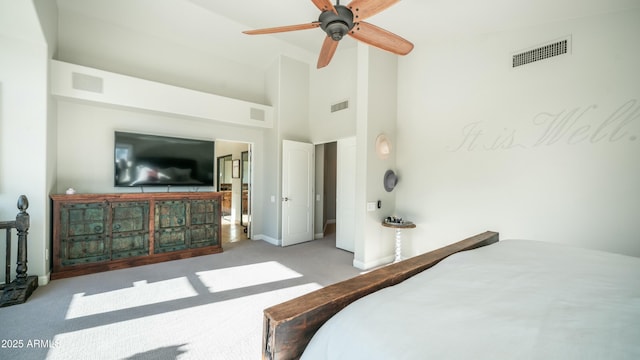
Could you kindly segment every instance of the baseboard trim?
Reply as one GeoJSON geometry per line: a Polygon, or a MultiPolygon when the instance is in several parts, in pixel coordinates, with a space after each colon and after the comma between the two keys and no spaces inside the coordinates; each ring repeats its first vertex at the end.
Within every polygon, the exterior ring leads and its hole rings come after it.
{"type": "Polygon", "coordinates": [[[49,283],[50,279],[50,273],[49,271],[46,275],[40,276],[38,278],[38,284],[41,286],[46,285],[49,283]]]}
{"type": "Polygon", "coordinates": [[[389,264],[390,263],[394,261],[395,257],[394,255],[391,255],[386,257],[372,261],[367,262],[363,262],[355,259],[353,261],[353,266],[359,269],[364,270],[370,270],[374,268],[389,264]]]}
{"type": "MultiPolygon", "coordinates": [[[[47,285],[50,281],[50,273],[49,271],[46,275],[42,275],[37,277],[38,281],[38,286],[42,286],[47,285]]],[[[3,281],[0,285],[6,285],[3,281]]]]}
{"type": "Polygon", "coordinates": [[[255,233],[252,237],[253,240],[261,240],[276,246],[282,246],[282,242],[281,240],[270,237],[263,234],[259,234],[255,235],[255,233]]]}

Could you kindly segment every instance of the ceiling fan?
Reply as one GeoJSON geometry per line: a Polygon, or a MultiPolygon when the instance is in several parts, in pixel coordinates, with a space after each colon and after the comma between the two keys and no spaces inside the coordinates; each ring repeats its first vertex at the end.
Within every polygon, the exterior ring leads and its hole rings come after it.
{"type": "Polygon", "coordinates": [[[364,20],[386,9],[401,0],[353,0],[346,6],[340,5],[339,0],[337,0],[335,5],[329,0],[311,0],[316,7],[322,11],[318,20],[310,23],[244,31],[243,33],[251,35],[268,34],[310,29],[319,27],[326,32],[327,36],[324,41],[318,58],[317,69],[327,66],[331,60],[337,48],[339,42],[345,34],[350,36],[359,41],[386,51],[400,55],[407,55],[413,48],[413,44],[403,38],[388,31],[366,22],[364,20]]]}

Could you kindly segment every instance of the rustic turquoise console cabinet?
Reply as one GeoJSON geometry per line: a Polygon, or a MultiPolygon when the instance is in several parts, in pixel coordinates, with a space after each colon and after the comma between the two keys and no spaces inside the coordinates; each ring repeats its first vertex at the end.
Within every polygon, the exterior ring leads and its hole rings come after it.
{"type": "Polygon", "coordinates": [[[203,255],[222,252],[221,239],[221,194],[214,192],[178,192],[174,193],[140,193],[51,195],[53,207],[52,236],[52,279],[60,278],[203,255]]]}

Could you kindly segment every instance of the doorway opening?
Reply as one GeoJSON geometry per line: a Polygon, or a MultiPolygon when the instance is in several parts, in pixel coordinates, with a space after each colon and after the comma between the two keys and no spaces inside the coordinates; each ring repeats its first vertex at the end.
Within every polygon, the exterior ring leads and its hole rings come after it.
{"type": "Polygon", "coordinates": [[[323,216],[322,223],[322,233],[324,237],[335,233],[336,229],[336,172],[337,150],[337,142],[331,142],[325,144],[319,145],[324,147],[323,166],[323,207],[322,212],[323,216]]]}
{"type": "Polygon", "coordinates": [[[222,194],[221,214],[222,222],[222,245],[226,244],[246,240],[251,238],[251,213],[252,203],[251,199],[252,185],[252,144],[240,142],[216,140],[216,154],[221,154],[216,160],[216,190],[222,194]]]}
{"type": "Polygon", "coordinates": [[[317,189],[316,200],[322,203],[317,205],[316,210],[317,214],[323,214],[316,217],[316,238],[335,236],[336,247],[354,253],[355,239],[355,204],[356,184],[355,180],[356,158],[356,140],[354,136],[327,143],[316,145],[316,169],[317,175],[316,179],[317,189]]]}

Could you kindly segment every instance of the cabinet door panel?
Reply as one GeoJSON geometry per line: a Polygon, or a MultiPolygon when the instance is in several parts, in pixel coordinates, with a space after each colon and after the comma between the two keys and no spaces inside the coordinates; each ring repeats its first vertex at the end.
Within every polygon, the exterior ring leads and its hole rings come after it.
{"type": "Polygon", "coordinates": [[[149,219],[148,220],[149,208],[149,202],[116,202],[112,204],[112,232],[116,233],[138,231],[148,231],[149,219]]]}
{"type": "Polygon", "coordinates": [[[139,234],[121,235],[114,235],[112,239],[111,254],[112,259],[126,258],[127,257],[148,255],[149,251],[149,237],[148,233],[137,233],[139,234]]]}
{"type": "Polygon", "coordinates": [[[105,233],[105,227],[107,220],[106,204],[102,203],[91,203],[87,204],[70,204],[61,208],[61,235],[64,239],[76,236],[99,235],[105,233]]]}
{"type": "Polygon", "coordinates": [[[199,200],[197,201],[192,201],[190,209],[191,209],[191,225],[195,225],[214,224],[217,222],[217,200],[199,200]]]}
{"type": "Polygon", "coordinates": [[[218,238],[219,206],[218,200],[193,200],[190,205],[190,241],[189,246],[193,248],[215,245],[219,244],[218,238]]]}
{"type": "Polygon", "coordinates": [[[61,208],[60,240],[61,244],[59,257],[60,256],[62,265],[64,266],[96,262],[109,260],[109,241],[106,231],[106,225],[108,221],[108,214],[106,202],[99,202],[97,203],[73,203],[67,204],[61,208]]]}
{"type": "Polygon", "coordinates": [[[182,228],[183,229],[168,229],[157,231],[155,233],[155,253],[159,253],[178,250],[186,249],[188,246],[188,235],[186,229],[182,228]]]}
{"type": "Polygon", "coordinates": [[[155,238],[154,249],[155,253],[159,253],[184,249],[188,248],[188,232],[186,227],[188,220],[188,201],[177,200],[175,201],[158,201],[155,205],[155,238]]]}
{"type": "Polygon", "coordinates": [[[207,225],[205,226],[195,226],[191,227],[190,236],[190,247],[193,248],[208,246],[217,245],[219,244],[218,233],[218,225],[207,225]]]}
{"type": "Polygon", "coordinates": [[[140,202],[114,202],[111,204],[112,210],[112,242],[111,255],[112,259],[117,259],[135,256],[149,255],[149,202],[145,201],[140,202]]]}
{"type": "Polygon", "coordinates": [[[166,194],[162,193],[138,194],[117,193],[119,194],[97,194],[51,195],[53,203],[52,258],[53,267],[52,276],[58,278],[99,271],[162,261],[178,258],[221,252],[220,226],[222,197],[218,194],[182,193],[166,194]]]}
{"type": "Polygon", "coordinates": [[[155,222],[156,230],[161,229],[180,227],[185,226],[187,222],[187,206],[188,202],[182,201],[157,201],[155,207],[155,222]]]}
{"type": "Polygon", "coordinates": [[[78,237],[74,239],[67,239],[62,242],[62,265],[64,266],[96,262],[109,260],[109,246],[107,237],[99,236],[89,236],[85,237],[78,237]]]}

